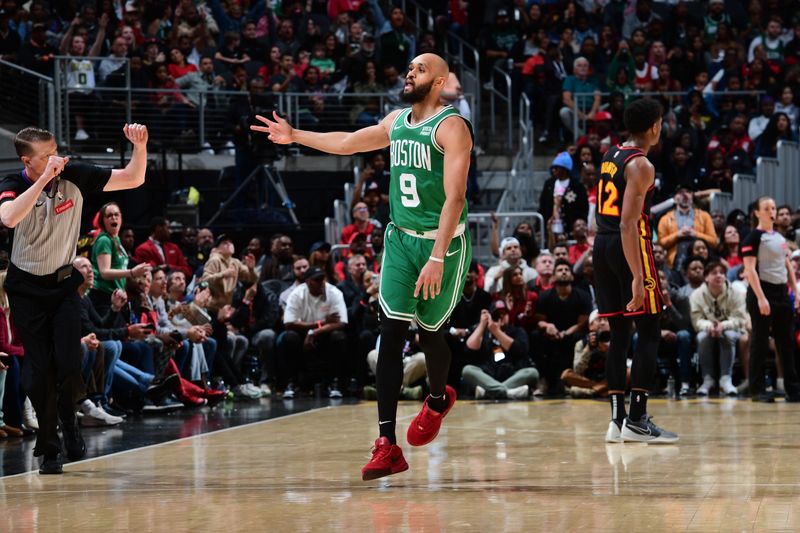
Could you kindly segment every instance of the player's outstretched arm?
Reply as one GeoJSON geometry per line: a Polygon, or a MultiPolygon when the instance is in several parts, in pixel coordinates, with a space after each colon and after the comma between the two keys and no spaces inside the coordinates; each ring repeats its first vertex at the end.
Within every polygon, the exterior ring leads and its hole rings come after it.
{"type": "Polygon", "coordinates": [[[293,128],[287,121],[279,116],[277,112],[273,112],[273,120],[257,114],[256,118],[264,125],[250,125],[251,130],[266,133],[271,141],[277,144],[286,144],[297,143],[327,153],[339,155],[350,155],[355,153],[372,151],[382,149],[388,146],[390,142],[390,130],[392,123],[400,110],[397,110],[386,116],[380,124],[360,129],[354,132],[332,132],[326,133],[312,132],[293,128]]]}
{"type": "Polygon", "coordinates": [[[646,194],[650,186],[654,183],[655,173],[653,165],[644,157],[637,157],[628,164],[625,169],[626,188],[624,194],[620,225],[620,229],[623,251],[629,268],[633,275],[632,290],[632,299],[625,308],[630,312],[638,310],[644,303],[643,265],[642,260],[640,242],[639,224],[646,194]]]}

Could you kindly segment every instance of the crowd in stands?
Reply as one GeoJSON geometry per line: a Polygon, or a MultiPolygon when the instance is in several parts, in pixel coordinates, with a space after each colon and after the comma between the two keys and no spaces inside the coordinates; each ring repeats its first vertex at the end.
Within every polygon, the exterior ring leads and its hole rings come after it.
{"type": "MultiPolygon", "coordinates": [[[[600,157],[627,136],[621,116],[626,102],[656,90],[666,109],[662,141],[650,154],[658,173],[654,252],[664,303],[658,379],[653,393],[664,393],[672,376],[678,396],[745,393],[751,323],[745,309],[741,243],[753,227],[752,212],[708,212],[708,190],[731,190],[732,174],[752,169],[756,156],[774,154],[779,139],[797,140],[800,83],[800,15],[791,0],[676,2],[594,0],[487,2],[437,2],[437,22],[479,44],[487,70],[495,66],[512,71],[515,90],[530,95],[540,142],[565,147],[554,159],[538,205],[546,223],[546,242],[539,242],[533,221],[519,223],[509,236],[494,230],[494,260],[473,261],[446,337],[454,355],[450,383],[480,398],[521,399],[534,395],[605,396],[605,356],[608,346],[608,322],[595,312],[592,252],[600,157]]],[[[379,339],[379,301],[383,231],[388,219],[388,156],[370,153],[352,198],[352,220],[338,243],[316,242],[307,251],[296,249],[290,235],[255,236],[242,248],[230,237],[207,228],[177,228],[162,218],[154,217],[147,240],[137,243],[116,203],[106,205],[97,215],[91,247],[75,261],[88,280],[82,289],[86,395],[77,406],[85,424],[117,424],[127,410],[158,411],[213,404],[228,398],[255,399],[275,393],[286,399],[308,394],[374,396],[373,377],[379,339]]],[[[438,34],[413,32],[402,10],[373,0],[254,2],[133,1],[79,4],[2,0],[0,14],[0,56],[52,75],[51,55],[98,53],[107,58],[75,77],[89,95],[95,83],[112,84],[128,58],[136,86],[169,89],[150,102],[166,117],[155,129],[184,128],[197,103],[185,88],[231,89],[249,96],[220,110],[234,129],[234,143],[247,142],[246,121],[257,98],[287,91],[308,93],[305,121],[321,120],[327,104],[318,94],[332,90],[374,93],[399,90],[408,60],[417,53],[439,48],[438,34]]],[[[13,328],[13,310],[0,292],[0,342],[5,390],[0,432],[36,427],[35,416],[18,383],[24,354],[13,328]]],[[[403,397],[421,400],[425,383],[424,360],[412,329],[404,350],[403,397]]],[[[788,240],[793,268],[800,275],[796,206],[780,206],[775,228],[788,240]]],[[[368,97],[351,109],[352,124],[373,124],[386,112],[368,97]]],[[[781,365],[775,364],[773,387],[782,390],[781,365]]],[[[457,89],[447,96],[458,103],[457,89]]]]}

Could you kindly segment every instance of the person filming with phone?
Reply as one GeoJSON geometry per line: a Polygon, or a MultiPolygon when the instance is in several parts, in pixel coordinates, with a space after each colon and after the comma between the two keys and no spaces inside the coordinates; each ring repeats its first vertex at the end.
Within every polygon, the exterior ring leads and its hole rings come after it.
{"type": "MultiPolygon", "coordinates": [[[[600,397],[608,397],[608,385],[606,377],[606,360],[610,339],[610,328],[607,318],[599,316],[596,310],[589,315],[589,332],[586,338],[580,340],[575,344],[573,368],[565,369],[561,375],[561,379],[568,394],[575,398],[600,397]]],[[[630,377],[630,369],[628,369],[628,381],[630,377]]]]}

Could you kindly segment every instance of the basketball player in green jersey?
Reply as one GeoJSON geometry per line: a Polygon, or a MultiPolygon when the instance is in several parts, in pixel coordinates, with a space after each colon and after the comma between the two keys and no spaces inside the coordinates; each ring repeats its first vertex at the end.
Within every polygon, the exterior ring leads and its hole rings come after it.
{"type": "Polygon", "coordinates": [[[342,155],[373,151],[390,146],[391,162],[390,201],[391,221],[386,228],[379,299],[382,310],[379,357],[376,371],[380,437],[376,440],[371,460],[362,470],[362,480],[370,480],[408,470],[408,465],[396,441],[395,424],[398,399],[402,383],[402,353],[410,321],[415,319],[419,326],[420,343],[426,356],[430,393],[420,412],[407,430],[408,444],[419,446],[429,443],[437,436],[443,419],[456,401],[455,391],[446,384],[451,355],[444,336],[447,321],[461,294],[471,258],[471,244],[466,228],[466,187],[473,139],[471,125],[450,106],[441,106],[439,97],[449,74],[448,64],[436,54],[422,54],[411,62],[401,98],[412,107],[391,112],[380,124],[352,132],[317,133],[294,129],[274,112],[273,120],[257,116],[264,126],[250,126],[253,130],[267,133],[271,141],[280,144],[298,143],[324,152],[342,155]]]}

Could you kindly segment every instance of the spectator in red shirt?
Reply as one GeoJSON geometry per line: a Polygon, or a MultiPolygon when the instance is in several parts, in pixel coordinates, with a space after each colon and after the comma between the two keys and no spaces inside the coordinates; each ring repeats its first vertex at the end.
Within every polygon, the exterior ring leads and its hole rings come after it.
{"type": "Polygon", "coordinates": [[[190,63],[187,63],[186,58],[179,48],[173,47],[170,51],[170,62],[168,65],[168,72],[173,79],[178,79],[191,72],[197,72],[198,70],[196,66],[190,63]]]}
{"type": "Polygon", "coordinates": [[[364,235],[369,243],[370,241],[372,232],[375,226],[370,220],[369,215],[369,209],[366,203],[362,202],[358,202],[353,206],[352,211],[353,222],[347,226],[342,230],[342,235],[341,242],[344,244],[349,244],[354,234],[359,233],[364,235]]]}
{"type": "Polygon", "coordinates": [[[585,220],[579,218],[573,223],[572,236],[576,243],[569,247],[569,262],[574,265],[591,247],[587,238],[587,224],[585,220]]]}
{"type": "Polygon", "coordinates": [[[510,313],[510,323],[515,326],[523,328],[529,333],[533,330],[536,323],[535,319],[536,305],[539,295],[535,292],[528,289],[524,280],[522,268],[518,266],[514,266],[505,270],[503,274],[503,289],[497,295],[495,299],[504,301],[510,313]]]}
{"type": "Polygon", "coordinates": [[[158,266],[172,270],[181,270],[191,280],[193,273],[178,245],[170,242],[170,233],[168,221],[162,217],[154,217],[151,222],[151,233],[148,239],[137,247],[134,254],[135,261],[140,264],[145,262],[155,267],[158,266]]]}

